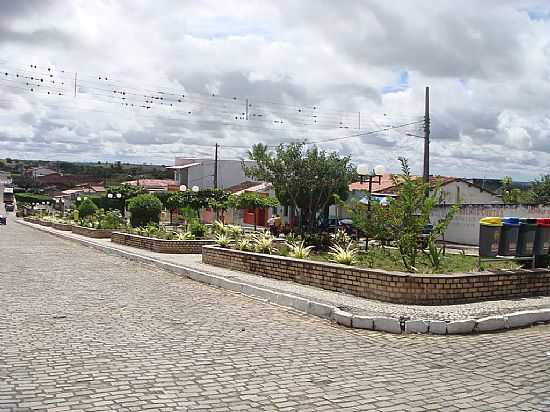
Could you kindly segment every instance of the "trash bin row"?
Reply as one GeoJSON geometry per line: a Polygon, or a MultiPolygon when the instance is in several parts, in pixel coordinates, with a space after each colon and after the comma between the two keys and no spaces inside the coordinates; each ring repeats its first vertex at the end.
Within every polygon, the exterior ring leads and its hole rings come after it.
{"type": "Polygon", "coordinates": [[[488,217],[480,219],[479,257],[511,256],[520,257],[526,257],[546,255],[550,253],[550,218],[541,218],[537,219],[531,218],[501,217],[488,217]]]}

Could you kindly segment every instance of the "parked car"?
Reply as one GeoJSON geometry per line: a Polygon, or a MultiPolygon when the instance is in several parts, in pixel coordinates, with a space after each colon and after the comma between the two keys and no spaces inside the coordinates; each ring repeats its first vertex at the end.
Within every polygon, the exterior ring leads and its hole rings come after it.
{"type": "Polygon", "coordinates": [[[7,221],[6,217],[2,215],[0,215],[0,224],[6,225],[7,221]]]}
{"type": "Polygon", "coordinates": [[[12,203],[6,203],[5,206],[5,211],[8,212],[13,212],[15,209],[15,205],[12,203]]]}

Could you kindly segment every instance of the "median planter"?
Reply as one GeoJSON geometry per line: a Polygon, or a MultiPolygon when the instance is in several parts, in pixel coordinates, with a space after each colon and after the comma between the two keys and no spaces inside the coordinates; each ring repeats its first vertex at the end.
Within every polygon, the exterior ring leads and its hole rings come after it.
{"type": "Polygon", "coordinates": [[[167,240],[148,237],[115,231],[111,236],[111,242],[142,249],[150,250],[159,253],[184,254],[200,254],[204,245],[215,245],[215,240],[167,240]]]}
{"type": "Polygon", "coordinates": [[[54,222],[49,221],[41,220],[40,219],[38,223],[43,226],[51,227],[53,223],[54,222]]]}
{"type": "Polygon", "coordinates": [[[57,222],[53,222],[51,227],[58,230],[65,231],[72,231],[72,224],[63,223],[57,222]]]}
{"type": "Polygon", "coordinates": [[[202,253],[202,261],[207,264],[254,274],[275,279],[294,282],[333,291],[345,293],[360,297],[394,303],[422,305],[442,305],[474,302],[486,300],[545,295],[550,295],[550,270],[546,269],[527,270],[523,269],[488,272],[462,273],[432,275],[413,274],[373,269],[360,268],[329,263],[312,261],[226,249],[216,246],[204,246],[202,253]]]}
{"type": "Polygon", "coordinates": [[[113,231],[112,229],[97,229],[80,226],[72,225],[71,231],[73,233],[92,238],[110,238],[113,231]]]}

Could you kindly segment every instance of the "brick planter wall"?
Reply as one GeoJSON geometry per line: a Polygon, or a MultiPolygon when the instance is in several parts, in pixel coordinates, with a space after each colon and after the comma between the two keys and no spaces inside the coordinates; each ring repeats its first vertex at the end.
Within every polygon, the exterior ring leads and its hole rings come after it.
{"type": "Polygon", "coordinates": [[[39,220],[38,223],[43,226],[51,227],[53,223],[54,222],[49,221],[39,220]]]}
{"type": "Polygon", "coordinates": [[[421,275],[370,269],[362,269],[335,264],[300,260],[286,257],[265,255],[222,248],[214,246],[205,246],[202,252],[203,263],[255,274],[276,279],[295,282],[333,291],[341,292],[365,298],[403,304],[434,305],[456,304],[503,298],[550,295],[550,270],[542,269],[492,272],[461,273],[438,275],[421,275]]]}
{"type": "Polygon", "coordinates": [[[61,223],[55,223],[55,221],[52,225],[53,228],[58,230],[67,231],[72,231],[72,226],[74,225],[61,223]]]}
{"type": "Polygon", "coordinates": [[[112,233],[112,229],[96,229],[73,225],[71,231],[73,233],[81,235],[92,238],[110,238],[112,233]]]}
{"type": "Polygon", "coordinates": [[[204,245],[215,245],[215,240],[165,240],[118,232],[113,232],[111,238],[112,242],[124,245],[153,251],[159,253],[188,254],[200,254],[204,245]]]}

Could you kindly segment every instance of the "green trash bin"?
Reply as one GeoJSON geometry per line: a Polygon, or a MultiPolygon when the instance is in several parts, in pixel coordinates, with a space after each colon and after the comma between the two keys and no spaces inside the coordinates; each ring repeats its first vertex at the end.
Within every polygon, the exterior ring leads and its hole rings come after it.
{"type": "Polygon", "coordinates": [[[479,246],[479,257],[493,257],[497,256],[499,248],[500,234],[501,236],[502,221],[500,217],[488,217],[480,219],[479,246]]]}
{"type": "Polygon", "coordinates": [[[521,257],[528,257],[533,256],[535,240],[535,237],[537,229],[537,220],[532,218],[521,218],[520,221],[520,225],[518,235],[518,240],[517,247],[516,256],[521,257]]]}
{"type": "Polygon", "coordinates": [[[520,222],[519,218],[511,217],[506,217],[502,219],[501,237],[500,235],[499,249],[498,254],[502,256],[515,256],[517,251],[517,246],[519,231],[520,222]]]}
{"type": "Polygon", "coordinates": [[[535,256],[539,256],[548,255],[550,252],[550,218],[541,218],[537,220],[537,226],[535,238],[534,253],[535,256]]]}

